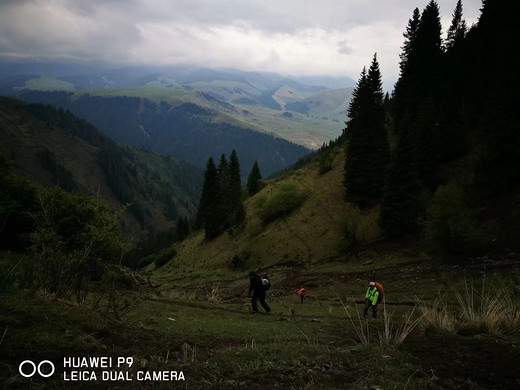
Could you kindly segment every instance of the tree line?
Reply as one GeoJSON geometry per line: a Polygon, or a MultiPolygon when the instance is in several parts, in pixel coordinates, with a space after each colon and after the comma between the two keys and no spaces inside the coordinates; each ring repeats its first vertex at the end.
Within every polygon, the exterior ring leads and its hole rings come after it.
{"type": "Polygon", "coordinates": [[[461,181],[460,190],[478,202],[511,190],[517,186],[520,175],[520,134],[515,113],[518,89],[519,47],[511,28],[519,7],[518,2],[484,1],[478,23],[469,29],[463,18],[462,1],[457,2],[446,38],[443,40],[438,2],[431,0],[421,13],[416,7],[406,27],[400,60],[400,75],[390,98],[383,95],[380,70],[376,54],[368,70],[363,68],[348,109],[346,127],[341,138],[346,150],[344,179],[343,183],[346,200],[363,208],[380,205],[379,225],[387,237],[399,237],[421,231],[427,224],[428,210],[438,191],[456,178],[461,181]]]}
{"type": "MultiPolygon", "coordinates": [[[[233,149],[229,156],[229,162],[225,154],[222,154],[217,167],[212,157],[209,158],[205,169],[202,192],[197,213],[197,228],[204,228],[206,239],[211,239],[216,237],[225,231],[239,224],[244,220],[246,215],[242,200],[242,188],[240,168],[240,163],[236,151],[233,149]]],[[[250,195],[253,195],[261,189],[261,175],[259,166],[256,160],[247,179],[247,189],[250,195]]]]}

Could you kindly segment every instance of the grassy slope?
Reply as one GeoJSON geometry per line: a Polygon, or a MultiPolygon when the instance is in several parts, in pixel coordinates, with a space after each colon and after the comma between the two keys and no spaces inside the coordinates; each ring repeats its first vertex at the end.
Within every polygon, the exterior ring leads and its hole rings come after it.
{"type": "MultiPolygon", "coordinates": [[[[488,285],[498,285],[519,273],[509,263],[478,260],[464,268],[445,265],[425,255],[422,247],[409,242],[366,253],[358,261],[337,251],[342,239],[342,222],[351,214],[344,203],[341,188],[343,157],[338,151],[331,172],[318,176],[316,163],[268,183],[259,195],[272,193],[284,181],[291,181],[307,192],[307,200],[297,212],[264,228],[255,223],[255,197],[247,202],[248,217],[246,225],[232,236],[227,234],[209,243],[203,242],[201,233],[195,234],[180,246],[177,257],[159,270],[142,273],[154,281],[119,293],[132,304],[132,310],[119,322],[102,310],[105,297],[94,311],[101,286],[94,285],[90,296],[82,307],[42,295],[28,295],[21,291],[0,295],[0,305],[3,314],[0,318],[0,384],[26,389],[28,381],[16,374],[17,364],[27,358],[59,360],[66,356],[134,356],[149,370],[183,370],[187,382],[175,383],[110,383],[119,388],[258,389],[273,388],[296,389],[409,389],[514,388],[517,383],[518,339],[515,335],[495,337],[477,333],[458,335],[423,327],[415,328],[401,346],[379,344],[385,327],[381,318],[360,324],[358,313],[368,280],[377,280],[385,284],[387,312],[392,314],[392,333],[405,323],[404,315],[411,313],[415,300],[431,302],[441,293],[453,305],[453,289],[461,291],[465,278],[473,278],[476,286],[480,285],[484,271],[488,285]],[[273,284],[267,299],[274,315],[251,315],[247,294],[248,280],[245,274],[252,267],[268,269],[273,284]],[[228,268],[231,256],[247,251],[251,253],[242,270],[228,268]],[[300,304],[296,294],[299,287],[306,287],[308,295],[304,304],[300,304]],[[363,346],[357,333],[362,330],[370,336],[369,346],[363,346]]],[[[33,380],[33,388],[68,388],[57,375],[51,381],[33,380]]],[[[104,387],[107,383],[91,383],[90,388],[104,387]]],[[[90,384],[80,383],[82,389],[90,384]]]]}
{"type": "Polygon", "coordinates": [[[22,90],[26,89],[31,90],[46,91],[59,90],[63,90],[70,91],[74,90],[74,86],[72,83],[55,79],[50,77],[41,77],[39,78],[31,79],[25,82],[25,87],[16,87],[15,90],[22,90]]]}
{"type": "Polygon", "coordinates": [[[183,268],[220,267],[227,267],[233,256],[249,252],[249,260],[243,265],[253,268],[257,266],[269,266],[281,263],[294,262],[306,264],[316,264],[345,256],[342,252],[343,230],[344,222],[348,217],[351,210],[345,202],[341,183],[343,178],[343,154],[337,150],[332,170],[322,175],[318,174],[318,166],[315,162],[301,169],[267,182],[261,192],[246,201],[247,217],[245,224],[232,234],[225,234],[210,242],[205,242],[203,232],[199,232],[180,246],[177,267],[183,268]],[[293,183],[307,194],[307,198],[299,210],[285,218],[277,220],[266,226],[262,226],[255,203],[259,197],[268,196],[274,193],[281,184],[286,182],[293,183]]]}
{"type": "MultiPolygon", "coordinates": [[[[92,311],[98,296],[94,291],[82,306],[59,300],[45,294],[31,295],[21,292],[0,295],[0,331],[3,335],[0,350],[0,385],[10,388],[27,388],[29,381],[17,375],[17,365],[24,359],[47,359],[59,363],[65,356],[132,356],[148,370],[183,370],[187,382],[157,383],[119,382],[109,384],[119,388],[258,389],[270,388],[305,389],[416,389],[507,388],[517,384],[518,339],[514,336],[490,337],[479,333],[465,336],[419,327],[414,330],[401,346],[381,345],[379,339],[384,329],[382,319],[369,321],[361,326],[370,339],[368,346],[362,346],[356,332],[361,330],[358,314],[362,307],[353,303],[363,295],[367,279],[377,275],[384,281],[389,304],[386,308],[392,315],[391,331],[396,332],[405,322],[404,317],[413,309],[407,303],[420,289],[434,295],[437,288],[459,288],[463,273],[423,263],[392,266],[365,271],[360,265],[297,268],[279,267],[272,269],[273,286],[267,297],[274,315],[250,315],[247,294],[247,277],[232,272],[207,275],[203,278],[192,278],[193,274],[171,273],[169,280],[158,286],[143,285],[120,293],[132,303],[132,310],[119,323],[103,310],[92,311]],[[304,305],[300,304],[296,294],[296,287],[306,286],[309,294],[304,305]],[[340,297],[347,306],[343,308],[340,297]]],[[[50,380],[33,379],[32,388],[71,388],[60,378],[59,373],[50,380]]],[[[106,388],[108,384],[79,382],[80,388],[106,388]]],[[[471,273],[478,278],[482,264],[471,273]]]]}

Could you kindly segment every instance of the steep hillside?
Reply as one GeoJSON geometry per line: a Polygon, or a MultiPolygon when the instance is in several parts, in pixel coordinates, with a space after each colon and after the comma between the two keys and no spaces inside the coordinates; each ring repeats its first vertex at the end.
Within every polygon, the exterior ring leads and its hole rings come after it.
{"type": "Polygon", "coordinates": [[[268,181],[260,192],[246,201],[247,216],[245,224],[230,234],[224,234],[212,241],[205,241],[203,231],[180,244],[175,262],[175,267],[190,269],[239,267],[243,268],[268,267],[276,264],[291,263],[313,264],[344,257],[347,252],[357,249],[350,247],[346,232],[355,228],[360,238],[368,241],[376,238],[379,232],[377,225],[377,210],[370,211],[361,219],[359,211],[346,203],[342,187],[344,156],[339,148],[333,152],[332,169],[324,174],[319,174],[319,162],[315,161],[298,170],[286,174],[279,178],[268,181]],[[293,185],[302,193],[305,199],[300,207],[292,213],[268,223],[263,222],[262,217],[267,200],[283,186],[293,185]]]}
{"type": "Polygon", "coordinates": [[[193,214],[199,194],[201,173],[197,169],[168,157],[160,156],[150,152],[120,147],[91,125],[73,116],[72,114],[41,105],[31,105],[3,97],[0,101],[0,134],[2,138],[2,148],[7,157],[13,161],[18,172],[43,186],[59,185],[67,191],[77,191],[92,196],[98,196],[114,208],[128,204],[125,220],[129,231],[141,236],[145,232],[158,232],[171,226],[180,215],[189,216],[193,214]]]}

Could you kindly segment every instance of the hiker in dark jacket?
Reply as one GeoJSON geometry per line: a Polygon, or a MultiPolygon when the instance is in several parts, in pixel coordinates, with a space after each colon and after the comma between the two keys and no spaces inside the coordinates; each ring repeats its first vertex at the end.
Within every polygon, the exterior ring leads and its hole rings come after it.
{"type": "Polygon", "coordinates": [[[251,304],[252,304],[252,308],[255,313],[258,313],[257,299],[259,300],[261,305],[267,313],[265,314],[270,314],[270,309],[265,300],[266,289],[262,282],[262,278],[257,274],[253,271],[249,272],[250,283],[249,292],[249,296],[252,297],[251,304]]]}

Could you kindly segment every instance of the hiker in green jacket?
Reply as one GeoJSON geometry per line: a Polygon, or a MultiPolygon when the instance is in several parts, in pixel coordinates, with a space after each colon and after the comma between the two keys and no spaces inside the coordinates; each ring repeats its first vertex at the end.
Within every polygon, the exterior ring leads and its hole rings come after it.
{"type": "Polygon", "coordinates": [[[364,318],[367,318],[367,314],[370,307],[372,307],[373,314],[373,318],[377,318],[377,305],[379,296],[379,292],[377,288],[376,287],[374,282],[370,282],[369,287],[366,293],[365,299],[364,314],[364,318]]]}

